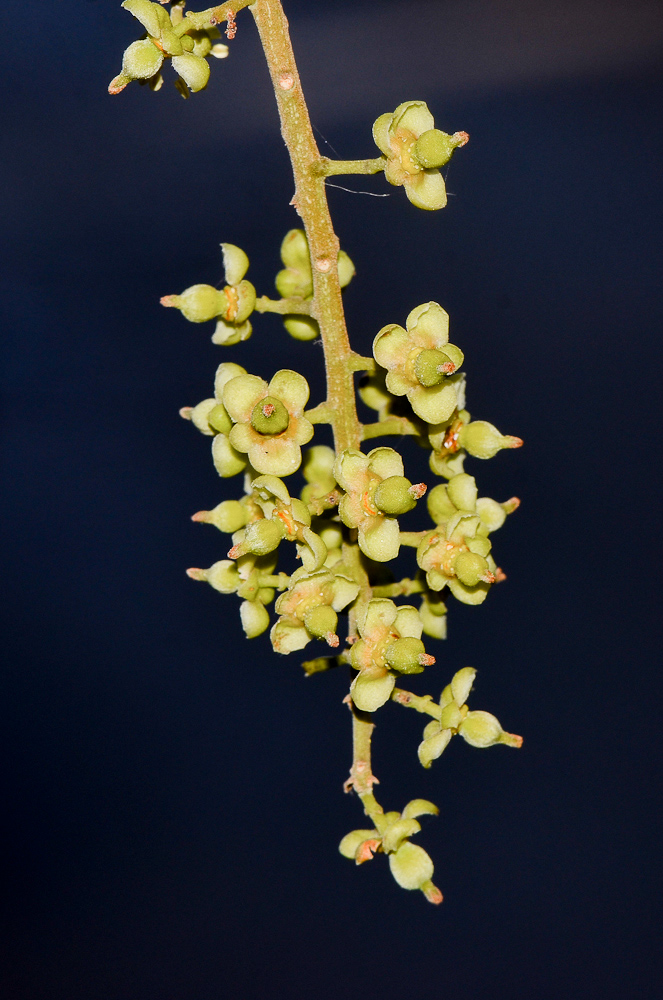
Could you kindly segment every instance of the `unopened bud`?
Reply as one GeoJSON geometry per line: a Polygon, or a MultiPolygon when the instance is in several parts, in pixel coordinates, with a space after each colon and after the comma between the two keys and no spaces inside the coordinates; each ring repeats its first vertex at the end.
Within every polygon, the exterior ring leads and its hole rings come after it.
{"type": "Polygon", "coordinates": [[[471,745],[480,748],[486,748],[497,743],[503,743],[509,746],[518,747],[522,746],[522,737],[504,731],[496,717],[489,713],[482,711],[472,711],[467,714],[458,727],[459,734],[471,745]]]}
{"type": "Polygon", "coordinates": [[[308,341],[316,339],[319,335],[320,331],[317,321],[311,317],[303,316],[287,315],[284,319],[284,326],[286,330],[295,340],[304,341],[308,341]]]}
{"type": "Polygon", "coordinates": [[[224,533],[234,533],[247,525],[249,515],[245,507],[237,500],[228,500],[222,502],[210,511],[200,511],[193,515],[192,520],[196,522],[208,523],[212,524],[224,533]]]}

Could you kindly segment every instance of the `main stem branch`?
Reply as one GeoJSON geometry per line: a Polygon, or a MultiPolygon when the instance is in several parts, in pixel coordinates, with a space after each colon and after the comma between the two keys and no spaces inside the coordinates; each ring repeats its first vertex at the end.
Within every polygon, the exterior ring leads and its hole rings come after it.
{"type": "Polygon", "coordinates": [[[358,449],[360,445],[360,426],[356,412],[353,373],[349,362],[352,354],[346,329],[337,264],[339,241],[334,231],[327,202],[324,178],[319,171],[321,158],[313,133],[289,36],[288,23],[279,0],[256,0],[250,8],[257,26],[267,61],[278,105],[282,134],[290,155],[295,183],[295,192],[292,203],[303,221],[310,249],[314,289],[312,314],[319,324],[324,351],[327,380],[327,403],[333,415],[332,425],[336,450],[358,449]]]}

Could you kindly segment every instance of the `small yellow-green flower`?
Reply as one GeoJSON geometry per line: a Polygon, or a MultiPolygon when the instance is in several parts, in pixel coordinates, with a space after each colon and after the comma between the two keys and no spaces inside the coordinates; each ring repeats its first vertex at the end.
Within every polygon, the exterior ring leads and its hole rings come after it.
{"type": "Polygon", "coordinates": [[[470,711],[466,703],[472,688],[476,673],[473,668],[467,667],[462,669],[455,674],[450,684],[445,687],[440,698],[440,714],[425,727],[422,741],[418,749],[419,759],[423,767],[429,768],[434,760],[439,758],[454,735],[461,735],[466,742],[477,748],[486,748],[500,743],[519,749],[523,742],[522,737],[504,731],[496,717],[484,711],[470,711]]]}
{"type": "Polygon", "coordinates": [[[296,372],[285,369],[277,372],[269,383],[254,375],[242,374],[226,383],[223,392],[223,403],[234,424],[229,435],[229,442],[236,451],[247,454],[250,464],[260,473],[282,476],[295,472],[301,464],[301,446],[309,441],[313,435],[313,426],[304,415],[304,408],[309,397],[309,388],[306,379],[296,372]]]}
{"type": "Polygon", "coordinates": [[[273,648],[280,653],[287,653],[303,648],[312,638],[323,638],[332,648],[340,645],[336,632],[338,613],[357,597],[360,586],[342,573],[333,573],[326,569],[311,573],[302,568],[292,575],[289,588],[277,599],[275,610],[281,616],[270,632],[273,648]]]}
{"type": "Polygon", "coordinates": [[[385,387],[395,396],[406,395],[415,413],[429,424],[437,424],[447,420],[458,406],[462,377],[455,374],[463,363],[463,355],[459,348],[449,343],[449,316],[436,301],[420,305],[411,311],[406,320],[406,329],[397,324],[389,324],[376,335],[373,345],[374,356],[379,365],[388,370],[385,387]]]}
{"type": "Polygon", "coordinates": [[[215,331],[211,338],[214,343],[229,346],[248,339],[253,331],[248,318],[255,308],[256,294],[254,286],[243,278],[249,266],[248,257],[239,247],[224,243],[222,248],[226,286],[221,290],[206,284],[197,284],[188,288],[180,295],[166,295],[159,300],[163,306],[177,308],[188,321],[198,323],[217,319],[215,331]]]}
{"type": "Polygon", "coordinates": [[[347,450],[340,455],[334,466],[334,477],[347,494],[339,501],[339,513],[342,520],[349,527],[358,528],[358,541],[361,551],[371,559],[380,562],[390,561],[397,556],[400,545],[400,532],[398,522],[395,517],[390,515],[403,513],[415,506],[416,501],[425,493],[426,487],[422,484],[413,485],[404,476],[402,457],[391,448],[381,447],[372,450],[366,455],[358,451],[347,450]]]}
{"type": "Polygon", "coordinates": [[[193,92],[201,91],[207,84],[210,73],[209,65],[204,57],[211,54],[221,58],[226,54],[220,50],[226,47],[213,47],[208,32],[196,32],[197,38],[176,31],[170,15],[161,5],[150,0],[125,0],[122,4],[146,29],[148,37],[131,44],[124,53],[121,73],[110,82],[109,93],[116,94],[122,91],[132,80],[149,81],[153,90],[159,90],[162,82],[160,71],[164,59],[171,58],[173,67],[178,74],[178,88],[187,97],[186,86],[193,92]],[[202,36],[206,37],[208,44],[202,41],[202,36]]]}
{"type": "Polygon", "coordinates": [[[465,144],[470,137],[464,131],[450,135],[435,129],[433,116],[423,101],[407,101],[398,106],[394,112],[384,114],[377,119],[373,126],[373,135],[375,143],[387,159],[385,170],[386,179],[393,185],[404,186],[407,197],[417,207],[428,210],[442,209],[447,203],[445,182],[438,168],[449,161],[455,149],[465,144]]]}
{"type": "Polygon", "coordinates": [[[435,904],[442,903],[442,892],[432,883],[433,863],[426,851],[409,842],[409,837],[421,831],[421,826],[416,817],[423,815],[438,815],[439,809],[428,800],[418,799],[408,803],[402,813],[395,811],[377,815],[375,828],[353,830],[343,838],[339,846],[339,851],[344,857],[355,860],[356,864],[361,864],[371,859],[377,851],[388,855],[391,872],[399,886],[406,889],[420,889],[429,901],[435,904]]]}
{"type": "Polygon", "coordinates": [[[352,645],[351,658],[352,666],[359,671],[351,686],[351,695],[356,707],[363,711],[373,712],[389,700],[399,673],[419,673],[427,666],[435,662],[434,657],[427,655],[421,639],[423,624],[416,608],[407,605],[397,606],[390,599],[374,598],[361,608],[357,615],[357,628],[361,638],[352,645]]]}
{"type": "Polygon", "coordinates": [[[463,465],[466,454],[482,459],[493,458],[501,449],[514,449],[522,446],[523,442],[521,438],[510,435],[504,435],[493,425],[486,421],[478,420],[472,421],[468,411],[462,408],[462,395],[459,401],[459,410],[447,420],[429,429],[428,439],[433,451],[430,458],[430,467],[433,472],[448,479],[463,470],[463,465]]]}
{"type": "Polygon", "coordinates": [[[517,509],[519,502],[515,497],[501,505],[490,498],[478,498],[475,478],[460,472],[450,479],[449,483],[436,486],[430,493],[428,499],[429,514],[436,524],[436,528],[426,533],[418,546],[417,563],[425,572],[428,585],[433,591],[440,591],[447,585],[454,596],[463,603],[475,605],[484,602],[491,584],[504,577],[490,554],[492,546],[488,534],[502,526],[508,514],[517,509]]]}

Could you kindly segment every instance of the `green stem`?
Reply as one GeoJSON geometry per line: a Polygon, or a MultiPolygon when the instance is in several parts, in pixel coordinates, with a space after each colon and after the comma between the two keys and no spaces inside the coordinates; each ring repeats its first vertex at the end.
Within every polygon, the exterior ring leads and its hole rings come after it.
{"type": "Polygon", "coordinates": [[[312,424],[333,423],[334,413],[326,402],[318,405],[310,410],[305,411],[305,416],[312,424]]]}
{"type": "Polygon", "coordinates": [[[385,419],[372,424],[362,425],[362,440],[367,440],[372,438],[390,435],[420,435],[420,429],[408,419],[404,417],[389,417],[385,419]]]}
{"type": "Polygon", "coordinates": [[[273,575],[267,575],[259,577],[259,588],[275,588],[281,591],[288,589],[290,582],[290,578],[285,572],[273,575]]]}
{"type": "MultiPolygon", "coordinates": [[[[360,447],[360,427],[356,412],[353,377],[348,365],[348,358],[351,352],[345,323],[337,265],[339,242],[332,225],[327,202],[324,176],[315,176],[315,165],[322,161],[313,133],[288,32],[288,23],[279,0],[255,0],[251,7],[265,54],[278,106],[282,134],[290,156],[295,184],[295,192],[292,203],[302,219],[307,236],[311,258],[314,292],[311,314],[320,325],[327,377],[327,402],[333,413],[332,427],[337,452],[360,447]]],[[[229,5],[223,4],[220,9],[229,9],[229,5]]]]}
{"type": "Polygon", "coordinates": [[[422,580],[403,578],[401,581],[391,584],[373,587],[373,596],[377,598],[390,598],[400,596],[408,596],[412,594],[421,593],[425,590],[425,585],[422,580]]]}
{"type": "Polygon", "coordinates": [[[422,696],[418,696],[410,692],[395,687],[391,695],[391,700],[406,707],[412,708],[420,713],[427,714],[439,721],[441,717],[441,709],[439,704],[433,701],[432,696],[428,695],[422,696]]]}
{"type": "Polygon", "coordinates": [[[400,532],[400,544],[403,545],[417,548],[425,535],[427,534],[426,529],[418,532],[400,532]]]}
{"type": "Polygon", "coordinates": [[[235,15],[240,10],[250,5],[254,0],[227,0],[229,1],[200,12],[187,12],[183,21],[174,28],[178,34],[183,34],[190,30],[199,30],[223,23],[228,20],[228,14],[231,10],[235,15]]]}
{"type": "Polygon", "coordinates": [[[361,160],[332,160],[326,157],[321,157],[317,163],[313,164],[312,169],[315,175],[323,177],[337,175],[364,174],[363,175],[374,174],[383,171],[387,162],[384,156],[361,160]]]}
{"type": "Polygon", "coordinates": [[[348,359],[348,366],[353,372],[360,371],[365,371],[373,374],[377,369],[377,365],[373,358],[361,356],[353,351],[348,359]]]}
{"type": "Polygon", "coordinates": [[[312,305],[311,301],[300,298],[286,298],[278,300],[272,300],[265,296],[261,296],[256,300],[255,311],[262,313],[275,313],[283,315],[311,315],[311,311],[312,305]]]}

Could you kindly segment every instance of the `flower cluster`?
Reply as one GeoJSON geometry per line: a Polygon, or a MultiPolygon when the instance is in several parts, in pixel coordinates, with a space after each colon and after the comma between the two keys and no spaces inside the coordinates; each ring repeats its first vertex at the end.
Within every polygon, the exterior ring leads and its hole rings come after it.
{"type": "Polygon", "coordinates": [[[163,84],[161,70],[165,60],[170,59],[177,74],[176,85],[182,96],[188,97],[188,90],[195,92],[205,89],[211,72],[206,57],[225,58],[228,54],[228,47],[215,41],[221,35],[215,27],[209,27],[199,30],[189,30],[191,26],[182,20],[182,7],[174,6],[170,14],[161,5],[150,0],[125,0],[122,4],[145,28],[147,36],[131,44],[124,53],[121,73],[112,80],[108,89],[110,94],[118,94],[132,81],[147,82],[152,90],[157,91],[163,84]]]}

